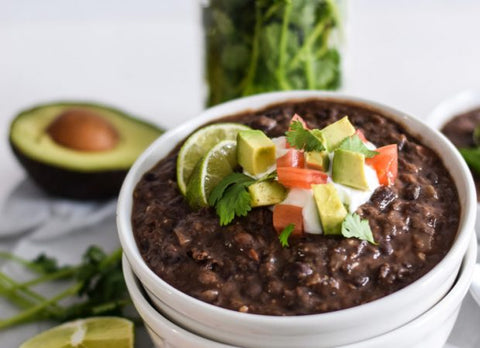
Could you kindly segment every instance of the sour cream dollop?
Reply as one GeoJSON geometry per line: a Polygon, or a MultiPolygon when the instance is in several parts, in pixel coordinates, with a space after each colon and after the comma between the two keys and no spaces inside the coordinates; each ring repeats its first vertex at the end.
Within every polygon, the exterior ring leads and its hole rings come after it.
{"type": "MultiPolygon", "coordinates": [[[[350,213],[355,212],[360,206],[368,201],[376,189],[380,186],[377,175],[375,170],[364,163],[364,169],[369,189],[364,191],[356,189],[340,184],[336,183],[331,179],[332,171],[332,166],[333,152],[330,155],[330,164],[328,172],[328,182],[332,182],[336,189],[340,199],[350,213]]],[[[286,204],[301,207],[303,216],[304,232],[314,234],[321,234],[323,233],[312,189],[305,189],[293,188],[289,190],[286,199],[279,204],[286,204]]],[[[289,151],[286,147],[286,138],[283,136],[272,139],[276,147],[276,158],[282,157],[289,151]]],[[[376,146],[370,142],[365,145],[371,150],[375,150],[376,146]]]]}

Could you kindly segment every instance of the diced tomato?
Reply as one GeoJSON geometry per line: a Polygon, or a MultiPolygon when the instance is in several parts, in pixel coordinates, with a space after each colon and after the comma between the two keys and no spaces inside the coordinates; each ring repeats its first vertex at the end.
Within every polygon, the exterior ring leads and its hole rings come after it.
{"type": "Polygon", "coordinates": [[[290,148],[286,154],[278,158],[276,162],[277,168],[280,167],[294,167],[303,168],[305,165],[305,157],[303,151],[298,150],[290,148]]]}
{"type": "Polygon", "coordinates": [[[360,138],[363,143],[367,143],[368,141],[365,136],[363,132],[359,129],[358,128],[355,132],[356,135],[360,138]]]}
{"type": "Polygon", "coordinates": [[[280,234],[284,228],[291,224],[295,225],[294,229],[292,233],[293,236],[301,236],[303,233],[303,221],[302,208],[297,206],[282,204],[278,204],[274,206],[273,215],[273,225],[278,234],[280,234]]]}
{"type": "MultiPolygon", "coordinates": [[[[308,129],[308,128],[305,121],[304,121],[302,117],[295,113],[290,122],[290,124],[294,122],[294,121],[298,121],[302,124],[303,128],[308,129]]],[[[291,145],[290,145],[287,140],[286,144],[286,148],[291,148],[291,145]]],[[[289,132],[291,130],[290,126],[289,128],[289,132]]]]}
{"type": "Polygon", "coordinates": [[[278,181],[283,185],[287,187],[294,188],[299,188],[310,189],[312,184],[323,184],[327,182],[328,175],[325,173],[317,170],[301,168],[289,167],[278,167],[277,169],[278,181]]]}
{"type": "Polygon", "coordinates": [[[295,121],[299,121],[303,126],[303,128],[308,129],[308,128],[305,121],[304,121],[302,117],[297,114],[294,114],[294,115],[291,120],[290,123],[290,124],[294,122],[295,121]]]}
{"type": "Polygon", "coordinates": [[[366,163],[375,169],[380,184],[387,186],[394,184],[396,178],[398,173],[398,150],[396,144],[392,144],[375,149],[379,154],[371,158],[366,158],[366,163]]]}

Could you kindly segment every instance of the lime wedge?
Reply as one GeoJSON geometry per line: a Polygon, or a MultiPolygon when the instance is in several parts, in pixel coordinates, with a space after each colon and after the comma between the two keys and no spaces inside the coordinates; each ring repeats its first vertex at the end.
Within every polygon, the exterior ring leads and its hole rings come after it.
{"type": "Polygon", "coordinates": [[[179,152],[177,160],[177,181],[179,189],[182,194],[186,195],[186,188],[189,178],[198,162],[211,148],[223,140],[236,140],[237,134],[240,130],[246,130],[251,128],[244,125],[236,123],[219,123],[204,127],[198,130],[189,137],[183,145],[179,152]]]}
{"type": "Polygon", "coordinates": [[[224,140],[217,144],[202,157],[195,167],[187,185],[186,196],[191,207],[196,208],[208,206],[208,199],[209,195],[215,186],[225,177],[231,173],[237,165],[236,146],[236,141],[230,140],[224,140]]]}
{"type": "Polygon", "coordinates": [[[45,348],[133,348],[134,335],[133,332],[133,323],[126,319],[114,317],[94,317],[96,318],[83,319],[65,323],[43,332],[23,343],[19,348],[36,348],[40,347],[45,348]]]}

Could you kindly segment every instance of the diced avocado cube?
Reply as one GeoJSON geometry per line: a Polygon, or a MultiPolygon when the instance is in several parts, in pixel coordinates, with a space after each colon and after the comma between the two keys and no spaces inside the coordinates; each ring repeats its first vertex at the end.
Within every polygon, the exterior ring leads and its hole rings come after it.
{"type": "Polygon", "coordinates": [[[266,206],[276,204],[282,202],[286,198],[287,192],[286,188],[282,185],[275,181],[263,181],[252,184],[247,188],[251,196],[251,207],[266,206]]]}
{"type": "Polygon", "coordinates": [[[237,154],[238,162],[249,174],[256,175],[266,172],[268,168],[275,164],[275,145],[272,140],[265,135],[261,130],[245,130],[239,132],[237,136],[237,154]]]}
{"type": "Polygon", "coordinates": [[[334,182],[360,190],[368,190],[369,187],[365,171],[365,157],[363,154],[341,149],[339,149],[334,152],[332,167],[332,178],[334,182]]]}
{"type": "Polygon", "coordinates": [[[347,215],[347,211],[341,201],[335,187],[331,182],[326,184],[320,184],[312,185],[313,193],[320,218],[321,224],[325,235],[337,235],[341,234],[341,228],[343,221],[347,215]]]}
{"type": "Polygon", "coordinates": [[[327,151],[313,151],[311,152],[306,152],[305,155],[305,159],[307,167],[320,170],[324,172],[328,172],[330,160],[327,151]]]}
{"type": "Polygon", "coordinates": [[[328,152],[334,151],[341,143],[347,137],[351,136],[355,133],[355,129],[346,116],[341,119],[337,121],[318,131],[316,135],[321,141],[323,145],[324,145],[328,152]]]}

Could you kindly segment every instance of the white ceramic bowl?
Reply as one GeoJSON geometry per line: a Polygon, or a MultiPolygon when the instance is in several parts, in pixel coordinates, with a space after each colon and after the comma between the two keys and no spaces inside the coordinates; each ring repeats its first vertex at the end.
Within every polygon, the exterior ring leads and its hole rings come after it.
{"type": "MultiPolygon", "coordinates": [[[[427,123],[433,127],[439,130],[449,121],[454,117],[458,115],[480,107],[480,92],[473,90],[466,90],[446,99],[436,106],[427,118],[427,123]]],[[[477,265],[471,288],[472,295],[480,306],[480,264],[477,265]]],[[[477,203],[477,217],[475,225],[475,229],[478,241],[480,238],[480,203],[477,203]]]]}
{"type": "Polygon", "coordinates": [[[184,328],[221,342],[250,347],[290,347],[297,344],[306,347],[328,347],[350,343],[382,334],[406,323],[429,309],[447,293],[454,281],[474,228],[476,202],[473,181],[466,165],[451,143],[437,131],[433,130],[415,118],[392,108],[370,101],[329,92],[309,91],[292,91],[271,93],[239,99],[209,109],[190,121],[166,133],[151,145],[138,159],[126,177],[119,198],[117,212],[117,223],[120,240],[126,256],[134,271],[156,306],[184,328]],[[251,109],[259,109],[275,103],[308,98],[317,98],[357,104],[372,108],[401,124],[439,154],[453,178],[458,189],[461,206],[461,216],[459,230],[453,246],[441,262],[423,277],[401,290],[382,298],[360,306],[328,313],[302,316],[279,317],[242,313],[221,308],[200,301],[177,290],[155,275],[144,262],[135,243],[131,227],[132,195],[135,186],[144,173],[170,152],[173,147],[199,126],[217,118],[251,109]]]}
{"type": "MultiPolygon", "coordinates": [[[[449,121],[454,117],[460,114],[480,107],[480,92],[472,90],[466,90],[455,95],[443,101],[433,109],[427,118],[427,123],[434,128],[439,130],[449,121]]],[[[480,239],[480,204],[477,204],[477,217],[475,229],[478,238],[480,239]]]]}
{"type": "MultiPolygon", "coordinates": [[[[458,277],[454,285],[444,298],[429,310],[405,325],[382,335],[364,341],[341,347],[342,348],[382,348],[387,347],[406,348],[443,347],[454,325],[463,299],[468,289],[471,280],[476,258],[477,248],[476,240],[472,239],[462,264],[458,277]]],[[[137,310],[142,318],[149,333],[156,347],[185,348],[221,348],[232,347],[205,338],[188,331],[180,327],[166,318],[149,303],[139,281],[135,276],[125,256],[123,262],[123,270],[126,282],[130,295],[137,310]]]]}

